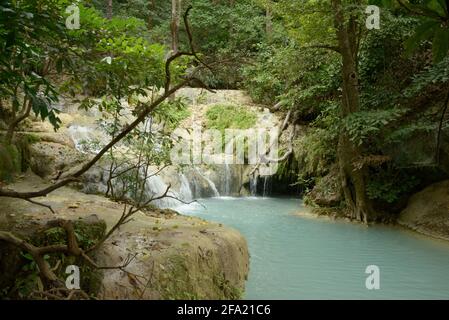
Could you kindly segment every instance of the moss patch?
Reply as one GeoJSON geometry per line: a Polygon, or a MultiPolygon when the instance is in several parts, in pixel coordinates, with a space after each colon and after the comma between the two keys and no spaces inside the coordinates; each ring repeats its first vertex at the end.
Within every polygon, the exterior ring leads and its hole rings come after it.
{"type": "Polygon", "coordinates": [[[15,174],[21,171],[21,162],[22,164],[21,154],[16,146],[4,144],[0,144],[0,181],[8,182],[12,181],[15,174]]]}
{"type": "Polygon", "coordinates": [[[228,105],[220,104],[210,106],[206,112],[206,124],[207,128],[212,129],[217,129],[223,132],[226,129],[248,129],[255,126],[257,118],[256,114],[254,112],[243,106],[234,105],[230,104],[228,105]]]}

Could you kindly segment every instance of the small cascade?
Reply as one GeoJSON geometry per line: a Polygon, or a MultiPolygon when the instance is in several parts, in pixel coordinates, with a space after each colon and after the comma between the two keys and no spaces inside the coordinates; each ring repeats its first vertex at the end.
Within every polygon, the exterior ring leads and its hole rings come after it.
{"type": "Polygon", "coordinates": [[[104,145],[108,143],[110,138],[103,132],[93,127],[77,125],[73,124],[67,129],[67,133],[73,142],[77,150],[83,153],[98,153],[104,145]]]}
{"type": "Polygon", "coordinates": [[[193,188],[191,188],[193,197],[196,199],[201,197],[201,187],[197,177],[196,176],[192,176],[191,183],[193,188]]]}
{"type": "Polygon", "coordinates": [[[214,193],[214,197],[219,197],[220,195],[215,185],[209,178],[205,177],[204,177],[210,186],[214,193]]]}
{"type": "Polygon", "coordinates": [[[220,195],[215,185],[211,180],[201,173],[199,169],[197,168],[195,168],[196,172],[206,181],[213,192],[214,196],[215,197],[219,197],[220,195]]]}
{"type": "Polygon", "coordinates": [[[257,196],[257,188],[258,176],[254,175],[251,175],[249,179],[250,191],[250,195],[253,196],[257,196]]]}
{"type": "Polygon", "coordinates": [[[193,200],[193,196],[191,188],[188,180],[184,174],[180,174],[179,178],[181,183],[179,192],[181,199],[185,201],[189,201],[193,200]]]}
{"type": "Polygon", "coordinates": [[[94,132],[95,131],[91,128],[77,125],[71,125],[67,130],[68,133],[74,144],[76,149],[81,152],[85,151],[84,145],[89,142],[93,140],[94,132]]]}
{"type": "MultiPolygon", "coordinates": [[[[167,189],[168,186],[165,184],[161,177],[156,175],[151,177],[147,180],[146,187],[147,194],[150,198],[153,197],[157,197],[163,195],[167,189]]],[[[152,202],[155,205],[160,208],[174,208],[182,203],[176,199],[164,197],[166,198],[159,199],[152,202]]],[[[181,197],[174,191],[170,190],[167,195],[177,198],[181,197]]]]}
{"type": "Polygon", "coordinates": [[[230,167],[228,163],[225,163],[224,166],[224,180],[225,178],[224,185],[224,191],[226,196],[227,196],[231,195],[231,191],[232,175],[230,169],[230,167]]]}
{"type": "Polygon", "coordinates": [[[271,180],[271,176],[264,176],[263,179],[264,179],[263,188],[263,194],[262,192],[263,197],[266,197],[270,195],[271,193],[271,186],[272,188],[271,180]]]}

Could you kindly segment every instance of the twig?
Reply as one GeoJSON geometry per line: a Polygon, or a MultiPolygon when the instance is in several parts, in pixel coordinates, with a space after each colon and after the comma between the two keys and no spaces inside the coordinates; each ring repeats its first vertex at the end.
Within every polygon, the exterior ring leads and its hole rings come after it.
{"type": "Polygon", "coordinates": [[[36,205],[45,207],[50,210],[53,214],[57,214],[56,213],[50,205],[47,205],[43,203],[35,201],[35,200],[28,199],[24,199],[24,200],[36,205]]]}

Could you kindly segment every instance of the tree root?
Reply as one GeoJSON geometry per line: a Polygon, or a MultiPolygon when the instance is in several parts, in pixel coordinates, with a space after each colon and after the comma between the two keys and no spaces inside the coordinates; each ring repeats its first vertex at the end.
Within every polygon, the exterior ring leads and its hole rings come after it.
{"type": "Polygon", "coordinates": [[[129,256],[125,261],[123,265],[117,266],[100,266],[87,255],[85,251],[80,248],[77,241],[73,223],[69,220],[57,219],[47,223],[48,228],[60,227],[66,231],[67,246],[61,244],[38,247],[16,236],[12,232],[6,231],[0,231],[0,240],[10,243],[29,253],[37,265],[39,270],[39,276],[44,286],[45,291],[34,292],[32,296],[50,299],[65,299],[69,300],[79,298],[83,298],[88,299],[89,297],[83,290],[70,290],[65,287],[64,281],[57,277],[54,271],[49,264],[44,258],[45,255],[53,253],[63,253],[70,256],[79,257],[85,261],[90,267],[97,269],[119,269],[124,270],[136,256],[129,256]]]}

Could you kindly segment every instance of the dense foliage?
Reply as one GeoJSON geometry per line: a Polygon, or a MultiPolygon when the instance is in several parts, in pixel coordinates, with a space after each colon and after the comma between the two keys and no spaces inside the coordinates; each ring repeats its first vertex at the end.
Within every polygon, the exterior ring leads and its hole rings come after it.
{"type": "MultiPolygon", "coordinates": [[[[169,1],[155,0],[78,1],[81,29],[69,30],[64,26],[68,1],[2,1],[0,8],[0,119],[10,141],[18,125],[31,112],[50,121],[56,130],[59,125],[57,102],[62,95],[82,96],[82,108],[96,108],[110,114],[109,119],[119,118],[125,101],[139,106],[142,97],[150,98],[164,86],[164,62],[171,50],[172,38],[170,32],[174,19],[179,23],[179,51],[189,49],[189,37],[182,20],[182,13],[192,5],[190,21],[193,44],[198,54],[205,62],[214,64],[214,71],[204,68],[199,75],[203,82],[214,88],[233,88],[246,89],[256,102],[276,107],[281,112],[293,111],[290,123],[300,127],[294,139],[294,153],[284,161],[282,175],[294,176],[304,190],[313,188],[314,182],[331,173],[330,168],[343,161],[338,149],[343,135],[358,155],[349,165],[362,171],[366,184],[364,193],[381,209],[383,203],[398,203],[427,182],[428,169],[441,178],[447,175],[440,158],[442,141],[446,136],[447,123],[445,115],[449,76],[449,33],[447,0],[421,0],[408,2],[401,0],[376,1],[198,0],[169,1]],[[357,39],[357,50],[354,55],[357,78],[358,106],[349,114],[342,113],[347,88],[342,83],[342,72],[346,66],[339,47],[335,8],[339,3],[342,7],[342,25],[357,24],[358,30],[347,29],[347,34],[357,39]],[[365,7],[370,4],[381,6],[380,29],[365,28],[365,7]],[[172,16],[172,6],[176,1],[181,7],[176,16],[172,16]]],[[[222,130],[228,127],[247,127],[255,122],[254,117],[243,108],[232,106],[217,106],[208,111],[208,126],[222,130]]],[[[175,99],[160,107],[156,115],[171,128],[188,115],[182,103],[175,99]]],[[[175,83],[194,65],[191,58],[182,58],[171,67],[175,83]]]]}

